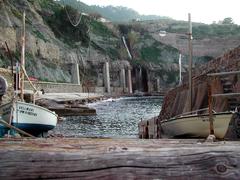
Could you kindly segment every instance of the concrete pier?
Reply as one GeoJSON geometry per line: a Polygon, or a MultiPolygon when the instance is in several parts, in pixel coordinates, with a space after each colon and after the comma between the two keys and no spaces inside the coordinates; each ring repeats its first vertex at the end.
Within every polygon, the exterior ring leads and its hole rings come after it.
{"type": "Polygon", "coordinates": [[[109,66],[109,62],[105,62],[104,67],[104,71],[103,69],[104,75],[104,84],[105,90],[107,93],[111,93],[110,82],[110,77],[109,66]]]}
{"type": "Polygon", "coordinates": [[[160,79],[158,77],[156,80],[156,86],[157,90],[156,88],[157,92],[160,92],[160,79]]]}
{"type": "Polygon", "coordinates": [[[120,72],[120,82],[121,86],[123,89],[123,94],[125,92],[126,86],[126,79],[125,70],[123,67],[120,72]]]}
{"type": "Polygon", "coordinates": [[[133,93],[132,86],[132,81],[131,70],[129,67],[128,72],[128,93],[131,94],[133,93]]]}
{"type": "Polygon", "coordinates": [[[73,84],[77,84],[80,85],[80,80],[79,65],[76,63],[72,64],[71,63],[71,68],[72,78],[72,82],[73,84]]]}

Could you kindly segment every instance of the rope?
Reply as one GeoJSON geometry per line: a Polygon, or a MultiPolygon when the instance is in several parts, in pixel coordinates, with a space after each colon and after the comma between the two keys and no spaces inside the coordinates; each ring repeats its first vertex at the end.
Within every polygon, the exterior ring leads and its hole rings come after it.
{"type": "Polygon", "coordinates": [[[30,84],[34,90],[35,91],[34,94],[38,91],[29,78],[24,67],[21,65],[21,68],[23,72],[30,84]]]}

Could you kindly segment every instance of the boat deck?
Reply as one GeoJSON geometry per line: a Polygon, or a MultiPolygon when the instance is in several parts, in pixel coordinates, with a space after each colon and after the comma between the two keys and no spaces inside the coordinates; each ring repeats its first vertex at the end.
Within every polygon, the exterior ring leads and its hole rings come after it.
{"type": "Polygon", "coordinates": [[[167,178],[182,179],[196,178],[194,179],[216,178],[239,179],[240,175],[240,141],[235,141],[204,142],[204,140],[194,139],[183,140],[179,139],[153,139],[149,140],[145,139],[111,139],[89,138],[59,138],[37,139],[6,139],[0,139],[0,179],[17,179],[58,178],[85,179],[163,179],[167,178]]]}

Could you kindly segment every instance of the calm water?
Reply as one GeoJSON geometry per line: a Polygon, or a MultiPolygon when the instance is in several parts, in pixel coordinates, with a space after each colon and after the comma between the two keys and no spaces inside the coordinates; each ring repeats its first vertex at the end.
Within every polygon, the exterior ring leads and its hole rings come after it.
{"type": "Polygon", "coordinates": [[[87,137],[130,137],[132,138],[137,137],[138,132],[138,128],[137,123],[142,119],[148,119],[158,115],[161,109],[162,97],[157,97],[153,96],[151,97],[129,97],[111,100],[90,104],[89,103],[89,107],[95,108],[97,112],[97,116],[88,116],[68,117],[60,124],[54,129],[54,133],[59,134],[63,134],[64,136],[87,137]]]}

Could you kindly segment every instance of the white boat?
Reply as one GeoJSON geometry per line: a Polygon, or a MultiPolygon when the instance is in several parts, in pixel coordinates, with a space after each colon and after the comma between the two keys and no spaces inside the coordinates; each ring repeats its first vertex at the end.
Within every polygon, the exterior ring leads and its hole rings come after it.
{"type": "MultiPolygon", "coordinates": [[[[25,11],[23,14],[23,34],[22,38],[23,42],[22,41],[21,65],[20,71],[19,69],[17,64],[16,69],[16,83],[15,81],[16,88],[15,95],[12,101],[0,106],[0,113],[3,120],[9,124],[32,135],[38,136],[39,135],[43,135],[56,126],[58,117],[56,113],[47,109],[37,105],[33,103],[28,103],[24,102],[24,76],[26,76],[30,84],[37,93],[36,89],[33,85],[29,79],[24,67],[25,61],[25,11]],[[21,102],[18,97],[19,81],[19,70],[21,76],[20,81],[21,83],[20,88],[21,102]]],[[[7,81],[2,77],[2,84],[0,87],[7,87],[7,81]]]]}
{"type": "Polygon", "coordinates": [[[0,107],[0,112],[2,115],[2,119],[14,126],[30,134],[37,136],[48,131],[52,129],[56,126],[58,117],[57,114],[47,109],[37,105],[31,103],[27,103],[19,101],[13,102],[15,101],[8,103],[1,106],[0,107]]]}
{"type": "MultiPolygon", "coordinates": [[[[178,137],[178,138],[182,137],[203,138],[207,138],[210,133],[210,131],[209,114],[204,114],[200,115],[198,114],[195,114],[191,115],[185,115],[171,118],[167,120],[163,120],[161,123],[161,127],[164,135],[168,136],[169,137],[178,137]]],[[[214,134],[216,138],[223,139],[228,129],[229,125],[230,122],[233,115],[233,112],[222,112],[220,113],[213,113],[213,124],[214,134]]]]}

